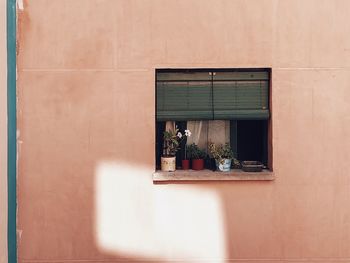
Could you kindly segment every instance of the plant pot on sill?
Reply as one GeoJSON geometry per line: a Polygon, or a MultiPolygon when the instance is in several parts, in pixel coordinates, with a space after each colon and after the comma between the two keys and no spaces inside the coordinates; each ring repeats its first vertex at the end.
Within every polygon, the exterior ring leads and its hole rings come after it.
{"type": "Polygon", "coordinates": [[[175,156],[165,157],[162,156],[161,159],[161,171],[168,172],[172,172],[176,170],[176,158],[175,156]]]}
{"type": "Polygon", "coordinates": [[[216,161],[216,165],[218,170],[224,172],[229,172],[231,168],[231,164],[232,160],[230,159],[223,159],[219,161],[217,159],[216,161]]]}
{"type": "Polygon", "coordinates": [[[263,164],[261,162],[255,161],[243,161],[242,164],[242,170],[246,172],[261,172],[263,168],[263,164]]]}
{"type": "Polygon", "coordinates": [[[182,160],[182,169],[184,170],[188,170],[190,166],[190,160],[186,159],[182,160]]]}
{"type": "Polygon", "coordinates": [[[203,170],[204,168],[204,159],[192,159],[192,169],[195,170],[203,170]]]}

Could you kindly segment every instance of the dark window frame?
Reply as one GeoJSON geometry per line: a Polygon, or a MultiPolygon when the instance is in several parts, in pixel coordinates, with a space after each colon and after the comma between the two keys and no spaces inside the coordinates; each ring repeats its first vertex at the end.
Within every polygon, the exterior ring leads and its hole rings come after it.
{"type": "MultiPolygon", "coordinates": [[[[268,73],[268,91],[267,102],[269,113],[269,118],[267,119],[265,124],[266,128],[263,135],[265,139],[263,147],[266,147],[263,158],[265,164],[267,168],[271,171],[273,170],[272,139],[272,98],[271,100],[272,92],[272,68],[193,68],[189,69],[179,68],[156,68],[155,71],[155,128],[156,126],[155,133],[157,139],[157,85],[158,81],[157,77],[158,73],[184,73],[207,72],[259,72],[263,71],[268,73]]],[[[236,140],[232,140],[231,134],[230,137],[230,142],[236,154],[237,154],[237,137],[235,138],[236,140]]],[[[238,122],[238,120],[230,119],[230,127],[231,127],[232,121],[238,122]]],[[[155,149],[157,154],[157,140],[155,149]]],[[[156,167],[157,165],[157,160],[158,156],[156,154],[156,167]]],[[[230,133],[232,132],[232,129],[230,128],[230,133]]],[[[213,84],[213,77],[211,81],[213,84]]]]}

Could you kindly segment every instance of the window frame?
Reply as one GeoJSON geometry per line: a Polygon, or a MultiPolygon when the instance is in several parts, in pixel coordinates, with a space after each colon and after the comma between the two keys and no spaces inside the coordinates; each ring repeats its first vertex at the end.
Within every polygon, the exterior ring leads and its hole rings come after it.
{"type": "MultiPolygon", "coordinates": [[[[267,120],[267,136],[266,140],[267,148],[267,167],[268,167],[266,171],[273,172],[273,151],[272,138],[273,140],[272,132],[273,134],[272,127],[273,129],[272,123],[273,119],[272,100],[272,68],[156,68],[155,71],[155,128],[157,124],[157,91],[158,73],[165,73],[163,72],[172,73],[179,73],[184,72],[182,73],[201,72],[255,72],[264,71],[268,73],[268,92],[267,103],[269,112],[269,116],[267,120]]],[[[155,129],[155,138],[157,138],[157,129],[155,129]]],[[[155,160],[155,168],[156,166],[157,160],[155,160]]],[[[155,151],[157,147],[155,144],[155,151]]],[[[153,155],[157,158],[156,154],[153,155]]],[[[213,78],[211,81],[213,82],[213,78]]],[[[232,119],[229,120],[232,121],[232,119]]]]}

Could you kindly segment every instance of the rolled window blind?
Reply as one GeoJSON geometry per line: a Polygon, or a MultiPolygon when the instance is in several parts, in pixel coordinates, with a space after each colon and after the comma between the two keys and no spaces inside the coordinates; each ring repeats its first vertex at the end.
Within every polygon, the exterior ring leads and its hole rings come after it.
{"type": "Polygon", "coordinates": [[[157,73],[157,85],[156,89],[157,97],[157,111],[156,115],[158,121],[173,120],[202,120],[215,119],[219,120],[224,119],[269,119],[268,101],[269,77],[268,72],[215,72],[212,76],[211,72],[190,72],[192,73],[175,72],[157,73]]]}
{"type": "Polygon", "coordinates": [[[269,114],[268,103],[269,77],[268,72],[216,72],[213,76],[213,103],[214,119],[233,119],[237,120],[241,119],[248,120],[269,119],[269,114]]]}
{"type": "Polygon", "coordinates": [[[211,82],[193,82],[189,81],[187,82],[161,82],[157,83],[157,120],[199,120],[212,119],[212,101],[211,82]]]}
{"type": "Polygon", "coordinates": [[[195,73],[162,73],[157,75],[157,120],[161,121],[168,120],[175,120],[179,121],[184,120],[205,120],[212,119],[212,102],[211,77],[207,72],[199,72],[195,73]]]}

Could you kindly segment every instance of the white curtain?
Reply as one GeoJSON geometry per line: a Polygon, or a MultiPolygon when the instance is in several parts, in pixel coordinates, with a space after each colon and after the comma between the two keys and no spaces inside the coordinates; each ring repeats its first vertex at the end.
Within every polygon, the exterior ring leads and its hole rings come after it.
{"type": "Polygon", "coordinates": [[[220,120],[216,120],[212,121],[209,121],[208,136],[208,142],[212,142],[216,144],[221,144],[230,143],[230,121],[220,120]]]}
{"type": "Polygon", "coordinates": [[[165,131],[174,131],[175,129],[175,121],[166,121],[165,127],[165,131]]]}
{"type": "MultiPolygon", "coordinates": [[[[198,144],[199,148],[207,150],[208,142],[212,142],[216,144],[221,144],[230,143],[230,121],[220,120],[212,120],[208,121],[187,121],[187,128],[192,132],[191,136],[187,138],[187,146],[193,143],[198,144]]],[[[175,130],[175,121],[167,121],[165,127],[165,131],[175,130]]]]}
{"type": "Polygon", "coordinates": [[[230,121],[218,120],[211,121],[187,121],[187,129],[191,130],[192,135],[187,138],[187,146],[193,143],[197,144],[201,148],[207,150],[208,142],[212,142],[218,144],[230,143],[230,121]]]}
{"type": "Polygon", "coordinates": [[[208,122],[206,121],[188,121],[187,124],[187,130],[188,128],[191,132],[192,133],[190,137],[187,138],[187,145],[189,145],[193,143],[197,144],[201,149],[207,149],[207,140],[208,122]]]}

